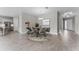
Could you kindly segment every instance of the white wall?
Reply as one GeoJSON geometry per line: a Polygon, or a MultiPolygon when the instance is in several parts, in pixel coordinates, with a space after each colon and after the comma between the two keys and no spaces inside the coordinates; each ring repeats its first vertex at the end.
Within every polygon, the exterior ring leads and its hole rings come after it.
{"type": "MultiPolygon", "coordinates": [[[[54,10],[53,9],[55,9],[55,8],[51,8],[51,10],[50,10],[50,8],[48,8],[49,12],[46,14],[43,13],[43,15],[41,15],[42,14],[42,12],[39,11],[44,11],[47,12],[46,10],[48,10],[43,8],[41,9],[41,8],[38,8],[37,7],[33,9],[33,8],[19,8],[19,7],[18,8],[16,7],[16,8],[14,8],[12,7],[12,8],[8,8],[8,7],[5,8],[5,7],[4,8],[0,8],[0,15],[3,15],[6,16],[7,15],[7,16],[12,16],[13,17],[16,16],[16,15],[19,16],[19,25],[17,26],[18,21],[16,20],[16,21],[14,21],[15,22],[15,27],[17,28],[15,30],[17,30],[19,28],[19,30],[18,30],[20,33],[23,33],[24,32],[25,33],[26,32],[26,26],[25,23],[28,19],[30,22],[33,22],[33,24],[32,25],[34,25],[34,22],[36,22],[37,21],[37,17],[35,17],[35,16],[40,15],[39,17],[50,18],[50,23],[51,24],[50,27],[51,27],[51,31],[50,32],[54,34],[54,33],[57,33],[57,11],[54,10]],[[25,13],[21,13],[21,12],[25,12],[25,13]],[[31,15],[35,15],[35,16],[31,16],[31,15]],[[28,14],[25,14],[25,13],[28,13],[28,14]],[[31,15],[28,15],[28,14],[31,14],[31,15]],[[35,13],[35,12],[37,12],[35,13]],[[51,12],[50,11],[51,11],[51,12]],[[49,13],[50,12],[50,13],[49,13]],[[21,14],[20,13],[21,13],[21,14]],[[20,14],[20,15],[19,14],[20,14]]],[[[72,8],[70,7],[70,8],[57,8],[57,10],[59,9],[60,11],[75,11],[75,12],[78,11],[77,13],[77,15],[76,15],[76,19],[75,19],[75,29],[77,33],[79,33],[79,11],[78,12],[79,8],[76,9],[75,8],[72,8]]],[[[17,19],[17,17],[14,18],[17,19]]],[[[63,28],[61,27],[61,28],[63,28]]]]}
{"type": "MultiPolygon", "coordinates": [[[[32,24],[30,25],[34,26],[34,23],[37,22],[38,18],[38,17],[32,16],[25,13],[23,13],[19,15],[19,32],[22,33],[26,33],[26,27],[25,22],[28,21],[32,22],[32,24]]],[[[50,20],[50,26],[51,30],[50,28],[50,33],[55,34],[57,34],[57,11],[56,10],[52,10],[52,12],[50,13],[45,14],[38,16],[44,18],[48,19],[47,18],[51,19],[50,20]]],[[[75,20],[75,30],[79,35],[79,12],[77,12],[75,20]]],[[[62,24],[63,24],[61,20],[60,21],[60,25],[61,25],[60,29],[62,30],[63,28],[62,24]]],[[[60,19],[62,19],[61,17],[60,19]]],[[[62,13],[61,12],[61,14],[62,14],[62,13]]]]}
{"type": "MultiPolygon", "coordinates": [[[[26,31],[26,27],[25,22],[28,21],[32,22],[31,26],[32,24],[34,27],[34,23],[38,21],[37,20],[38,18],[34,16],[29,15],[25,13],[21,13],[19,16],[19,25],[17,27],[17,23],[15,23],[16,25],[15,24],[16,28],[17,31],[18,27],[19,27],[19,30],[18,31],[21,33],[25,33],[26,31]]],[[[50,19],[50,29],[51,27],[50,33],[55,34],[57,33],[57,11],[55,10],[53,10],[54,8],[52,10],[52,12],[45,14],[39,16],[39,17],[48,18],[50,19]]],[[[78,11],[76,16],[75,23],[75,30],[78,34],[79,32],[79,13],[78,11]]],[[[60,24],[61,26],[60,28],[61,30],[63,26],[62,25],[63,24],[61,20],[60,19],[60,24]]],[[[18,22],[17,20],[14,22],[18,22]]],[[[17,17],[14,18],[17,19],[17,17]]],[[[65,10],[64,8],[63,10],[65,10]]],[[[61,19],[63,18],[59,18],[61,19]]],[[[61,11],[61,10],[60,9],[60,11],[61,11]]],[[[71,11],[71,10],[70,9],[70,11],[71,11]]]]}
{"type": "Polygon", "coordinates": [[[75,18],[75,30],[78,35],[79,33],[79,12],[77,12],[75,18]]]}
{"type": "Polygon", "coordinates": [[[28,21],[30,21],[32,26],[34,26],[37,21],[38,23],[38,18],[41,17],[45,19],[49,19],[50,21],[50,33],[53,34],[57,34],[57,11],[53,10],[55,11],[52,11],[52,13],[45,14],[41,15],[38,17],[32,16],[25,13],[21,13],[23,14],[19,16],[19,32],[22,33],[26,33],[27,31],[25,22],[28,21]]]}
{"type": "Polygon", "coordinates": [[[50,21],[50,33],[53,34],[57,34],[57,11],[56,10],[52,10],[52,12],[50,13],[45,14],[38,16],[45,19],[49,19],[50,21]]]}
{"type": "Polygon", "coordinates": [[[67,22],[67,29],[70,30],[74,31],[73,20],[75,19],[70,19],[66,20],[67,22]]]}
{"type": "Polygon", "coordinates": [[[30,23],[31,26],[35,26],[34,25],[37,20],[37,17],[33,16],[23,13],[21,13],[23,14],[19,16],[19,32],[23,34],[27,32],[26,26],[27,27],[25,23],[26,22],[28,21],[32,23],[30,23]]]}
{"type": "Polygon", "coordinates": [[[19,31],[19,18],[20,17],[16,16],[13,18],[14,30],[15,31],[19,31]]]}
{"type": "Polygon", "coordinates": [[[59,33],[62,33],[63,31],[63,16],[62,18],[63,12],[59,12],[59,20],[58,18],[59,22],[59,26],[58,24],[59,28],[59,33]]]}
{"type": "Polygon", "coordinates": [[[19,33],[23,33],[23,29],[22,26],[23,28],[22,22],[23,22],[22,18],[22,14],[20,14],[19,17],[19,31],[18,29],[19,33]]]}

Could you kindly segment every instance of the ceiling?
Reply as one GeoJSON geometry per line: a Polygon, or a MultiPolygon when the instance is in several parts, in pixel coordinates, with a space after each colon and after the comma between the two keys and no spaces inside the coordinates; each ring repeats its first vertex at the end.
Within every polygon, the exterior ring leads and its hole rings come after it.
{"type": "Polygon", "coordinates": [[[31,15],[37,16],[48,13],[52,13],[52,11],[56,10],[64,12],[65,11],[70,11],[77,12],[79,9],[79,8],[73,7],[57,7],[59,8],[55,7],[47,7],[49,8],[43,7],[0,7],[0,15],[9,16],[16,16],[22,13],[25,13],[31,15]]]}

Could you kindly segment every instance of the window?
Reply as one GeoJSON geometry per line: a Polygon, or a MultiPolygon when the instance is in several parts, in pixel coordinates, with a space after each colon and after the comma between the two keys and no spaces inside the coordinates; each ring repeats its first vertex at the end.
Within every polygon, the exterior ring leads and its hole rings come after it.
{"type": "Polygon", "coordinates": [[[43,23],[43,25],[49,25],[49,19],[44,20],[42,21],[43,23]]]}
{"type": "Polygon", "coordinates": [[[42,20],[42,27],[46,27],[49,28],[50,23],[49,19],[44,19],[46,20],[42,20]]]}

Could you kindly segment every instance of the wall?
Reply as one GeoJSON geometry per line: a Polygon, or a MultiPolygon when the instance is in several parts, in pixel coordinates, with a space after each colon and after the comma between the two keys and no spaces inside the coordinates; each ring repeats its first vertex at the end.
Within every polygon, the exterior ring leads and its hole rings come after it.
{"type": "Polygon", "coordinates": [[[12,23],[13,22],[13,18],[9,16],[0,16],[0,22],[11,22],[12,23]]]}
{"type": "Polygon", "coordinates": [[[63,16],[62,18],[63,12],[59,12],[59,20],[58,18],[59,22],[59,25],[58,23],[59,29],[59,33],[62,33],[63,31],[63,16]]]}
{"type": "Polygon", "coordinates": [[[67,30],[71,30],[74,31],[74,19],[70,19],[66,20],[67,22],[67,30]]]}
{"type": "MultiPolygon", "coordinates": [[[[38,17],[37,17],[30,15],[29,15],[25,13],[21,13],[19,16],[19,32],[22,33],[26,33],[27,29],[26,31],[26,27],[25,22],[28,21],[32,22],[32,24],[30,25],[34,26],[34,23],[37,22],[38,17]]],[[[45,14],[38,16],[41,17],[42,17],[46,19],[47,18],[51,19],[50,20],[50,29],[51,27],[50,33],[53,34],[57,34],[57,11],[56,10],[52,10],[52,12],[50,13],[45,14]]],[[[79,12],[78,10],[75,20],[75,30],[79,35],[79,12]]],[[[63,24],[62,17],[61,17],[63,13],[62,11],[60,14],[60,20],[59,18],[60,25],[59,23],[60,26],[59,28],[62,32],[63,26],[63,24]]]]}
{"type": "MultiPolygon", "coordinates": [[[[65,29],[63,26],[66,24],[64,23],[63,22],[63,16],[64,12],[62,11],[60,11],[59,14],[59,20],[58,18],[59,22],[59,26],[58,24],[59,28],[59,33],[63,33],[63,29],[65,29]]],[[[74,27],[75,23],[75,21],[74,17],[72,18],[68,19],[70,20],[66,19],[67,23],[67,29],[69,30],[73,30],[74,32],[75,27],[74,29],[75,25],[74,27]],[[73,20],[73,21],[72,22],[72,20],[73,20]]]]}
{"type": "Polygon", "coordinates": [[[13,18],[14,30],[15,31],[19,31],[19,18],[20,17],[16,16],[13,18]]]}
{"type": "Polygon", "coordinates": [[[23,24],[22,15],[21,13],[19,16],[19,22],[18,26],[19,24],[19,28],[18,32],[22,34],[23,33],[23,29],[22,26],[23,28],[22,22],[23,24]]]}
{"type": "MultiPolygon", "coordinates": [[[[38,17],[37,17],[30,15],[29,15],[25,13],[21,13],[19,16],[19,27],[18,25],[19,29],[19,32],[22,33],[26,33],[27,29],[26,31],[26,27],[25,22],[28,21],[32,22],[32,24],[30,25],[34,26],[34,23],[37,22],[38,17]]],[[[47,18],[51,19],[50,20],[50,29],[51,27],[50,33],[53,34],[57,34],[57,11],[56,10],[52,10],[52,12],[50,13],[45,14],[38,16],[41,17],[42,17],[46,19],[47,18]]],[[[79,13],[78,11],[75,19],[75,30],[79,35],[79,13]]],[[[60,23],[59,26],[60,24],[59,28],[62,32],[63,26],[63,24],[62,17],[61,17],[63,13],[62,11],[60,14],[60,18],[59,21],[60,23]]],[[[15,17],[15,19],[16,19],[16,18],[15,17]]]]}
{"type": "Polygon", "coordinates": [[[49,19],[50,21],[50,33],[53,34],[57,34],[57,11],[56,10],[52,10],[52,12],[50,13],[45,14],[38,16],[45,19],[49,19]]]}
{"type": "Polygon", "coordinates": [[[75,30],[78,35],[79,33],[79,12],[77,12],[75,18],[75,30]]]}
{"type": "Polygon", "coordinates": [[[39,22],[37,20],[39,19],[37,18],[41,17],[45,19],[49,19],[50,21],[50,33],[53,34],[57,34],[57,11],[55,10],[50,13],[44,14],[39,16],[39,17],[34,17],[36,16],[29,15],[25,13],[22,13],[19,17],[19,32],[22,33],[26,33],[27,31],[25,22],[30,21],[32,26],[34,26],[36,22],[39,22]]]}
{"type": "Polygon", "coordinates": [[[19,32],[23,34],[27,32],[27,28],[26,30],[27,25],[24,23],[28,21],[32,23],[30,23],[31,26],[35,26],[34,25],[37,20],[37,17],[29,15],[25,13],[22,13],[19,17],[19,32]]]}

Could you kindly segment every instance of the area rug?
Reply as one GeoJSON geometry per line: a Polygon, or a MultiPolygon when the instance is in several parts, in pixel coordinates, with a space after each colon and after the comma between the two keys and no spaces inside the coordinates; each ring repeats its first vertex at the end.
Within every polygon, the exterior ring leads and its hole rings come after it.
{"type": "Polygon", "coordinates": [[[45,37],[30,37],[29,40],[36,41],[47,41],[49,40],[45,37]]]}

